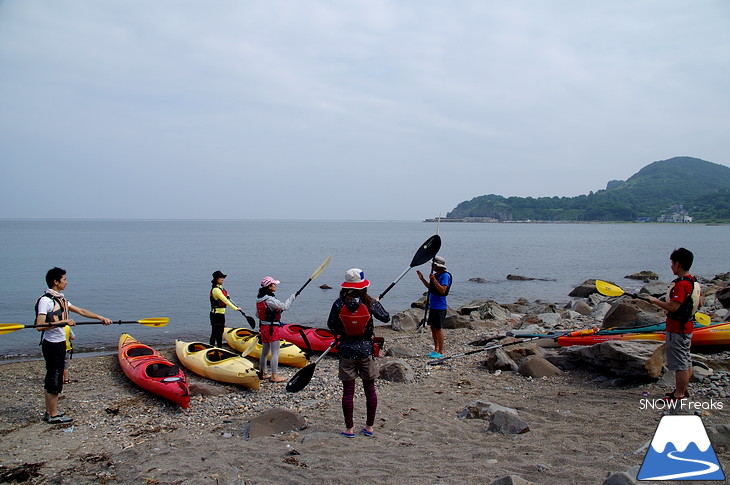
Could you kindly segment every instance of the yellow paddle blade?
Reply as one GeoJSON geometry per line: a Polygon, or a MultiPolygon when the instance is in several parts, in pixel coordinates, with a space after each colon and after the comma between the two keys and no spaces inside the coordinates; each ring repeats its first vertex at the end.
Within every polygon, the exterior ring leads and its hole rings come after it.
{"type": "Polygon", "coordinates": [[[4,324],[0,324],[0,335],[1,335],[13,332],[21,329],[26,328],[26,326],[21,324],[9,323],[2,323],[4,324]]]}
{"type": "Polygon", "coordinates": [[[621,296],[625,294],[624,290],[617,286],[602,280],[596,280],[596,289],[602,294],[606,296],[616,297],[617,296],[621,296]]]}
{"type": "Polygon", "coordinates": [[[169,317],[156,317],[154,318],[150,318],[142,319],[138,320],[138,323],[146,326],[153,327],[162,327],[166,326],[169,322],[169,317]]]}
{"type": "Polygon", "coordinates": [[[695,320],[701,325],[703,326],[707,326],[711,324],[711,320],[710,316],[700,312],[696,312],[694,316],[695,320]]]}
{"type": "Polygon", "coordinates": [[[313,280],[319,276],[324,270],[327,267],[331,260],[331,256],[328,256],[325,260],[315,271],[312,275],[310,279],[313,280]]]}

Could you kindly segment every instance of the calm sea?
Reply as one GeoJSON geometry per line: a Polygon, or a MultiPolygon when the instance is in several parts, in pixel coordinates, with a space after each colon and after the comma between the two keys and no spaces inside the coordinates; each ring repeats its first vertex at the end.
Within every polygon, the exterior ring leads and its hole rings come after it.
{"type": "MultiPolygon", "coordinates": [[[[65,293],[71,303],[116,320],[133,320],[164,315],[171,319],[169,326],[155,329],[136,324],[110,326],[90,325],[77,328],[76,351],[114,350],[120,333],[126,332],[151,345],[172,345],[175,339],[207,341],[209,336],[208,301],[211,273],[218,269],[229,275],[224,285],[234,300],[253,316],[255,297],[261,277],[269,275],[281,281],[277,294],[282,300],[298,289],[329,254],[333,262],[300,296],[284,317],[285,322],[323,326],[347,268],[361,267],[371,282],[371,294],[378,295],[407,267],[420,244],[438,231],[434,223],[401,221],[14,221],[0,221],[0,322],[32,324],[35,299],[46,289],[44,277],[47,270],[55,265],[67,269],[69,283],[65,293]],[[318,288],[327,283],[333,290],[318,288]]],[[[696,253],[693,274],[707,278],[730,270],[730,226],[655,224],[488,224],[442,223],[438,229],[443,241],[442,251],[455,282],[448,300],[453,308],[472,300],[490,298],[505,304],[523,298],[567,303],[569,291],[589,277],[613,280],[630,290],[640,285],[622,277],[641,270],[655,270],[665,282],[672,278],[668,257],[673,248],[684,246],[696,253]],[[507,274],[517,274],[549,281],[507,281],[507,274]],[[480,276],[486,283],[468,282],[480,276]]],[[[39,354],[39,333],[29,328],[0,336],[0,359],[39,354]]],[[[425,291],[413,269],[382,300],[392,314],[408,308],[425,291]]],[[[229,311],[226,316],[230,326],[246,326],[241,314],[229,311]]]]}

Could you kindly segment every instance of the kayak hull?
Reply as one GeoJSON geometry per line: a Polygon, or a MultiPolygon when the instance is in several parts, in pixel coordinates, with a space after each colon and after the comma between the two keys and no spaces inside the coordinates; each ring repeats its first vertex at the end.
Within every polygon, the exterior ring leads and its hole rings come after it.
{"type": "Polygon", "coordinates": [[[130,380],[143,389],[179,405],[185,410],[189,407],[190,395],[187,381],[185,375],[179,367],[163,357],[154,349],[139,342],[128,334],[124,333],[120,337],[118,345],[118,359],[120,366],[124,373],[130,380]]]}
{"type": "MultiPolygon", "coordinates": [[[[645,341],[658,341],[663,342],[665,339],[665,332],[647,332],[645,333],[630,333],[604,334],[598,333],[590,335],[572,336],[561,336],[556,339],[560,346],[585,345],[592,345],[603,342],[610,341],[632,341],[636,340],[645,341]]],[[[730,321],[704,327],[696,328],[692,334],[692,347],[720,346],[730,345],[730,321]]]]}
{"type": "MultiPolygon", "coordinates": [[[[247,356],[256,359],[260,358],[262,351],[262,345],[260,341],[258,332],[244,328],[225,328],[224,333],[224,337],[226,341],[231,347],[240,352],[247,352],[250,346],[250,350],[247,356]],[[252,340],[256,340],[256,343],[252,346],[252,340]]],[[[280,346],[279,358],[278,362],[283,365],[302,368],[308,364],[307,358],[302,350],[294,344],[282,338],[280,346]]],[[[267,359],[270,360],[270,354],[267,359]]]]}
{"type": "MultiPolygon", "coordinates": [[[[284,324],[281,330],[282,337],[305,350],[309,349],[313,352],[321,353],[327,350],[334,340],[334,334],[328,329],[295,324],[284,324]],[[301,336],[303,332],[307,340],[301,336]]],[[[384,339],[380,337],[374,337],[374,355],[378,358],[383,347],[384,339]]],[[[337,347],[333,347],[329,352],[333,354],[337,354],[337,347]]]]}
{"type": "Polygon", "coordinates": [[[231,351],[211,346],[202,342],[187,342],[176,340],[176,354],[181,363],[187,368],[199,375],[216,381],[240,385],[256,390],[260,389],[260,381],[256,370],[250,361],[231,351]]]}

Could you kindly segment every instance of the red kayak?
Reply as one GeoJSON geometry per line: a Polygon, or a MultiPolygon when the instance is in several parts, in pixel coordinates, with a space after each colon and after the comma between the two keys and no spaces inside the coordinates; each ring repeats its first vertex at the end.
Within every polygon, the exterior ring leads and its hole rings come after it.
{"type": "Polygon", "coordinates": [[[118,347],[118,360],[125,375],[133,382],[145,390],[169,400],[179,405],[184,409],[188,409],[190,397],[187,381],[181,369],[163,357],[155,350],[148,346],[141,343],[129,335],[125,333],[120,336],[118,347]]]}
{"type": "MultiPolygon", "coordinates": [[[[665,337],[665,332],[624,333],[618,334],[601,334],[599,332],[594,334],[574,336],[561,336],[556,339],[560,346],[584,345],[592,345],[598,343],[617,340],[624,341],[642,340],[643,341],[664,341],[665,337]]],[[[730,345],[730,321],[693,329],[691,347],[718,346],[723,346],[730,345]]]]}
{"type": "MultiPolygon", "coordinates": [[[[314,327],[295,324],[284,324],[280,330],[280,335],[282,339],[293,343],[298,347],[304,350],[310,350],[314,352],[323,352],[327,350],[334,340],[334,334],[329,330],[325,328],[314,327]],[[306,338],[302,337],[302,332],[306,338]]],[[[379,337],[374,337],[375,349],[375,357],[379,356],[381,348],[383,347],[384,339],[379,337]]],[[[337,353],[337,349],[335,346],[329,353],[337,353]]]]}

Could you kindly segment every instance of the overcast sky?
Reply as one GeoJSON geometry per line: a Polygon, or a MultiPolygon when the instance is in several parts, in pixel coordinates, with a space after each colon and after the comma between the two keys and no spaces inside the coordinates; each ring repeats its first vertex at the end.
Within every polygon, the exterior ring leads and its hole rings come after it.
{"type": "Polygon", "coordinates": [[[445,214],[463,200],[490,193],[511,196],[573,196],[604,188],[609,179],[626,179],[650,162],[685,155],[730,165],[730,3],[726,0],[571,1],[295,0],[193,0],[0,0],[0,218],[44,218],[421,219],[445,214]]]}

